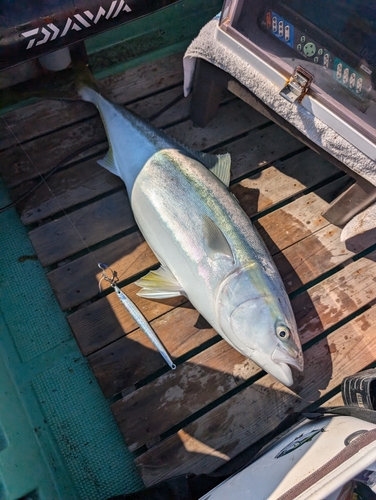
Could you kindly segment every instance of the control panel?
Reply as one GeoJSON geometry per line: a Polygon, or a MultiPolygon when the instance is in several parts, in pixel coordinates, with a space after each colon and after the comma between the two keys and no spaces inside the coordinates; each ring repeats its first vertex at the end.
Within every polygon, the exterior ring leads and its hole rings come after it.
{"type": "Polygon", "coordinates": [[[366,84],[369,89],[370,83],[368,76],[372,72],[365,66],[361,65],[362,73],[361,73],[349,65],[334,54],[316,40],[305,31],[304,32],[275,12],[268,10],[265,14],[264,23],[267,31],[298,53],[304,58],[324,68],[333,79],[359,98],[362,99],[366,96],[364,91],[366,84]]]}

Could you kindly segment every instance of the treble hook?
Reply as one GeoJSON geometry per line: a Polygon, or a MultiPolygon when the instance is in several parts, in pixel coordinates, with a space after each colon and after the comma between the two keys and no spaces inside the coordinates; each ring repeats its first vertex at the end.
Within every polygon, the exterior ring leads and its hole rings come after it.
{"type": "Polygon", "coordinates": [[[171,369],[176,369],[176,366],[171,359],[167,351],[150,325],[147,320],[138,308],[124,293],[116,284],[119,280],[117,273],[110,268],[105,264],[98,263],[98,267],[102,270],[102,276],[98,286],[101,293],[101,284],[103,280],[107,281],[115,291],[120,301],[128,312],[136,322],[142,331],[146,334],[171,369]],[[106,274],[107,270],[111,272],[111,277],[106,274]]]}
{"type": "Polygon", "coordinates": [[[101,285],[103,280],[108,281],[113,288],[117,281],[119,281],[119,279],[116,271],[112,270],[110,267],[105,264],[101,263],[98,263],[98,267],[102,270],[102,276],[99,282],[99,290],[101,294],[102,292],[102,287],[101,285]],[[111,272],[112,276],[110,278],[106,273],[107,270],[111,272]]]}

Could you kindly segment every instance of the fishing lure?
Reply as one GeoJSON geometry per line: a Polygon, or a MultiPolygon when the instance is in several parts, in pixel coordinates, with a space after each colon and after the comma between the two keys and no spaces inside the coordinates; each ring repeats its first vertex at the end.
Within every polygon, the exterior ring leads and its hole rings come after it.
{"type": "Polygon", "coordinates": [[[102,270],[102,277],[98,287],[101,289],[101,281],[104,280],[110,283],[111,286],[115,291],[122,304],[138,325],[141,330],[146,334],[168,365],[172,370],[176,369],[176,366],[171,359],[167,351],[150,325],[142,313],[137,307],[116,284],[116,273],[105,264],[98,263],[98,267],[102,270]],[[112,275],[111,277],[106,274],[107,269],[112,275]]]}

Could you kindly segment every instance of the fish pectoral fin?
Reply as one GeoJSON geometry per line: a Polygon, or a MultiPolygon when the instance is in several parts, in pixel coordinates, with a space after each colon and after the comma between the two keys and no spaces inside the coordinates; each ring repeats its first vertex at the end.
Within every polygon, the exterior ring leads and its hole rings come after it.
{"type": "Polygon", "coordinates": [[[142,288],[137,294],[138,296],[151,299],[161,299],[174,297],[184,295],[184,291],[179,283],[173,275],[170,270],[162,266],[158,270],[150,272],[142,278],[134,283],[142,288]]]}
{"type": "Polygon", "coordinates": [[[119,172],[114,160],[113,152],[111,147],[110,147],[105,157],[97,161],[98,164],[106,169],[115,175],[119,176],[119,172]]]}
{"type": "Polygon", "coordinates": [[[219,255],[223,255],[229,257],[234,263],[235,261],[234,256],[231,248],[225,236],[221,230],[215,222],[208,216],[204,216],[203,224],[204,234],[204,239],[208,255],[210,259],[214,260],[219,255]]]}

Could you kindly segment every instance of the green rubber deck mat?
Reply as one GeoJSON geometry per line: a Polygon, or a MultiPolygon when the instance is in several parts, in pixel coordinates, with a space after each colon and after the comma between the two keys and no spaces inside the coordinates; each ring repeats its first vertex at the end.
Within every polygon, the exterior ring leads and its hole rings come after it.
{"type": "MultiPolygon", "coordinates": [[[[132,454],[128,451],[112,416],[108,403],[104,398],[94,377],[71,334],[68,324],[53,295],[44,271],[35,257],[33,248],[15,210],[12,209],[0,214],[0,478],[0,500],[20,500],[26,498],[34,500],[76,499],[95,500],[140,489],[143,485],[134,466],[132,454]]],[[[0,207],[9,202],[6,190],[0,180],[0,207]]]]}

